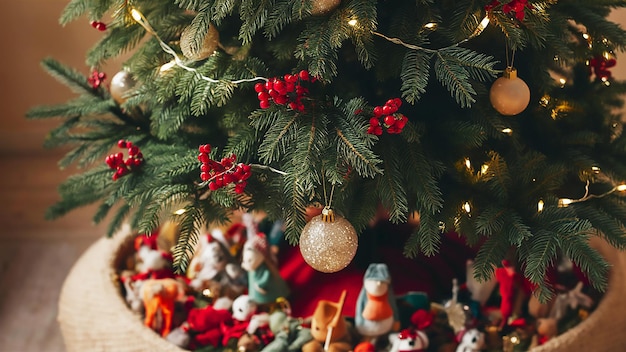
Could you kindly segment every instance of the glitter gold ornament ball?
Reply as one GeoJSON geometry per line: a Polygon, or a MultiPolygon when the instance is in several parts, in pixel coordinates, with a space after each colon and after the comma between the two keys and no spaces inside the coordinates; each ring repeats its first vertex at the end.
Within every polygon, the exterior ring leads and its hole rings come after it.
{"type": "Polygon", "coordinates": [[[190,27],[185,28],[181,34],[180,43],[180,47],[183,55],[189,59],[197,61],[205,59],[212,55],[217,49],[219,45],[219,41],[220,37],[218,32],[214,25],[210,24],[208,31],[200,47],[196,48],[193,44],[193,36],[194,34],[190,27]]]}
{"type": "Polygon", "coordinates": [[[321,272],[330,273],[336,272],[345,268],[352,260],[355,256],[358,244],[358,237],[354,228],[345,218],[332,214],[332,210],[324,209],[323,213],[312,218],[305,226],[300,237],[299,245],[301,253],[305,261],[313,268],[321,272]]]}
{"type": "Polygon", "coordinates": [[[125,70],[122,70],[114,75],[111,80],[109,89],[110,93],[113,98],[118,104],[122,104],[126,101],[128,92],[136,86],[136,82],[131,73],[125,70]]]}
{"type": "Polygon", "coordinates": [[[337,8],[341,1],[342,0],[315,0],[312,2],[311,15],[315,16],[324,15],[330,12],[336,8],[337,8]]]}
{"type": "Polygon", "coordinates": [[[490,101],[495,110],[504,115],[510,116],[519,114],[526,109],[530,101],[530,91],[528,85],[521,79],[517,75],[517,70],[512,67],[507,67],[502,77],[498,78],[493,84],[490,90],[490,101]]]}

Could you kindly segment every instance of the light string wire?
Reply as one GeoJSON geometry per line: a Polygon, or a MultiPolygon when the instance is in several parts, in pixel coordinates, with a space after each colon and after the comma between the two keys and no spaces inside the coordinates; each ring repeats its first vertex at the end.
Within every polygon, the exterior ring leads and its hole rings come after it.
{"type": "MultiPolygon", "coordinates": [[[[196,73],[198,77],[212,83],[216,83],[228,81],[233,84],[238,84],[248,82],[262,81],[269,82],[268,78],[258,76],[253,78],[235,80],[231,81],[225,80],[220,80],[208,77],[201,74],[195,69],[186,65],[175,50],[165,43],[151,25],[142,13],[132,6],[130,10],[131,17],[149,33],[154,36],[159,43],[163,51],[171,55],[174,59],[175,65],[188,71],[196,73]]],[[[380,37],[392,43],[403,46],[409,49],[423,51],[429,53],[436,53],[442,50],[458,46],[481,34],[489,24],[489,17],[485,16],[472,34],[468,37],[460,41],[446,47],[435,49],[426,48],[421,46],[405,43],[401,39],[389,37],[373,30],[372,34],[380,37]]],[[[349,22],[353,27],[356,23],[349,22]]]]}
{"type": "Polygon", "coordinates": [[[570,204],[582,202],[586,201],[593,198],[602,198],[616,192],[621,192],[626,191],[626,184],[621,184],[613,186],[610,190],[600,194],[592,194],[589,190],[590,182],[588,179],[586,182],[584,195],[580,198],[576,199],[562,198],[558,200],[558,205],[562,207],[566,207],[570,204]]]}
{"type": "Polygon", "coordinates": [[[235,80],[221,80],[208,77],[201,74],[195,69],[186,65],[173,48],[172,48],[164,42],[150,24],[143,14],[135,8],[131,8],[130,13],[133,19],[139,24],[158,41],[163,51],[171,55],[174,59],[176,66],[180,67],[190,72],[194,72],[199,78],[211,83],[228,82],[232,84],[261,81],[267,82],[270,80],[264,77],[258,76],[251,78],[235,80]]]}
{"type": "Polygon", "coordinates": [[[489,17],[485,16],[479,24],[473,33],[468,37],[460,41],[455,43],[448,46],[437,49],[432,49],[417,45],[405,43],[401,39],[394,37],[390,37],[375,31],[371,33],[395,44],[401,45],[409,49],[423,51],[429,53],[436,53],[443,50],[451,48],[460,46],[462,44],[467,42],[477,36],[481,34],[489,24],[489,17]]]}

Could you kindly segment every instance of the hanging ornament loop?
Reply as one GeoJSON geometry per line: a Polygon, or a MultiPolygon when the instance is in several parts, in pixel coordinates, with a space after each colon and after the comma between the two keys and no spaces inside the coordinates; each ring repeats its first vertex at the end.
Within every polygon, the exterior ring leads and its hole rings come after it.
{"type": "Polygon", "coordinates": [[[506,67],[506,68],[503,73],[503,77],[509,79],[516,79],[517,77],[517,69],[511,66],[506,67]]]}
{"type": "Polygon", "coordinates": [[[335,220],[335,214],[333,210],[328,206],[325,206],[322,211],[321,216],[323,221],[329,223],[333,223],[335,220]]]}

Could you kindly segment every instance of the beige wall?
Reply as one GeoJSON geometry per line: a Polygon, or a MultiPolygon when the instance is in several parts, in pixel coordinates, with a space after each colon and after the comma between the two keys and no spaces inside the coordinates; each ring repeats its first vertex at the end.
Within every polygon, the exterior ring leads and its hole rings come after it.
{"type": "MultiPolygon", "coordinates": [[[[3,47],[0,51],[0,107],[2,111],[0,118],[0,153],[24,153],[39,152],[46,134],[57,122],[28,121],[24,117],[25,112],[34,105],[59,103],[74,97],[70,91],[43,72],[39,65],[40,60],[49,55],[85,73],[89,73],[89,69],[84,63],[84,54],[100,37],[101,33],[90,26],[87,19],[78,20],[65,27],[58,25],[58,17],[69,0],[3,0],[0,9],[4,15],[0,25],[0,43],[3,47]]],[[[618,67],[612,71],[620,79],[626,78],[626,61],[618,59],[618,67]]],[[[119,68],[119,63],[112,62],[105,70],[111,77],[119,68]]],[[[626,11],[621,11],[611,16],[622,23],[626,23],[626,11]]]]}

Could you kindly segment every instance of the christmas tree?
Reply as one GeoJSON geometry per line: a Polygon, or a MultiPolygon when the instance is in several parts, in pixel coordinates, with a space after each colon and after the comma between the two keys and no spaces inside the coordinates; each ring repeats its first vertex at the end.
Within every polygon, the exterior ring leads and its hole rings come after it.
{"type": "Polygon", "coordinates": [[[475,263],[477,279],[489,279],[500,262],[511,253],[543,299],[553,294],[545,272],[561,255],[571,258],[600,290],[606,287],[607,262],[587,243],[591,236],[601,236],[617,248],[624,248],[626,144],[619,108],[626,85],[610,77],[616,51],[626,48],[626,32],[606,18],[612,10],[626,5],[620,0],[503,1],[241,0],[71,0],[60,17],[61,24],[87,17],[103,37],[86,55],[87,75],[50,58],[43,62],[44,69],[78,93],[77,99],[59,105],[32,108],[29,118],[63,117],[63,122],[48,135],[46,147],[73,146],[60,165],[76,164],[86,168],[59,187],[62,200],[50,208],[48,216],[55,219],[80,206],[99,202],[94,222],[108,221],[111,235],[126,221],[139,232],[148,233],[170,218],[180,225],[181,232],[174,263],[183,271],[203,224],[226,222],[233,210],[263,211],[269,219],[284,222],[285,239],[297,245],[305,225],[307,209],[317,205],[331,207],[338,219],[346,219],[360,234],[382,207],[393,224],[420,219],[402,249],[407,257],[439,252],[443,233],[455,232],[478,250],[475,263]],[[130,52],[123,70],[110,79],[98,69],[108,60],[130,52]]]}

